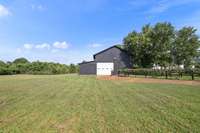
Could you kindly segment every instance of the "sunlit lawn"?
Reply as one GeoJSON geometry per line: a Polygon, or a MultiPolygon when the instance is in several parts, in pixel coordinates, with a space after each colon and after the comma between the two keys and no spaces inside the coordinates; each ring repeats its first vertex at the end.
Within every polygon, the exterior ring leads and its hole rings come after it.
{"type": "Polygon", "coordinates": [[[96,80],[96,77],[92,76],[63,75],[53,76],[42,76],[21,75],[17,76],[4,76],[0,77],[0,133],[8,133],[12,132],[27,133],[66,132],[83,132],[87,133],[91,132],[112,133],[153,132],[200,132],[200,86],[171,85],[163,84],[143,84],[129,83],[121,81],[106,81],[96,80]]]}

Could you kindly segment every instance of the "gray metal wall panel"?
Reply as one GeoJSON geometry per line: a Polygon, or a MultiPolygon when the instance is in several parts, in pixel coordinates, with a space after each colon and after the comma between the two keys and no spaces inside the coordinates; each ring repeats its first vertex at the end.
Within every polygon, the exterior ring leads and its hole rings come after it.
{"type": "Polygon", "coordinates": [[[79,74],[82,75],[96,75],[96,63],[94,62],[89,62],[91,63],[86,63],[80,64],[80,70],[79,74]]]}
{"type": "Polygon", "coordinates": [[[115,64],[115,68],[119,69],[126,68],[131,68],[132,64],[131,63],[131,56],[124,51],[123,51],[118,48],[114,47],[110,49],[99,54],[95,56],[95,62],[114,62],[115,64]]]}

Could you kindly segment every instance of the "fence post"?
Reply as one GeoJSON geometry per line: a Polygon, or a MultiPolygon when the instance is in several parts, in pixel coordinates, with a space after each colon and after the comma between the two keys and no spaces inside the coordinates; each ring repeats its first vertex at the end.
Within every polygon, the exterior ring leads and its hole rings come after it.
{"type": "Polygon", "coordinates": [[[166,79],[168,79],[168,73],[166,69],[165,74],[166,79]]]}
{"type": "Polygon", "coordinates": [[[147,73],[147,69],[145,72],[145,77],[146,79],[148,74],[147,73]]]}
{"type": "Polygon", "coordinates": [[[194,80],[194,74],[193,69],[191,73],[192,75],[192,80],[194,80]]]}
{"type": "Polygon", "coordinates": [[[181,71],[180,73],[180,77],[182,78],[183,77],[183,73],[181,71]]]}

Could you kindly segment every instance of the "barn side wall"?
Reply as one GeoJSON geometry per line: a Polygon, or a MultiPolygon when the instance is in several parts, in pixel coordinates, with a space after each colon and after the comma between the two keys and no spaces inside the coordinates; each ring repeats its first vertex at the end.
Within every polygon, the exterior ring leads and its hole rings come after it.
{"type": "Polygon", "coordinates": [[[89,63],[85,63],[78,65],[80,66],[80,70],[79,74],[82,75],[96,75],[96,63],[95,62],[91,62],[89,63]]]}
{"type": "Polygon", "coordinates": [[[131,57],[128,53],[127,55],[127,52],[121,50],[118,48],[114,47],[112,48],[107,50],[103,52],[96,55],[94,60],[96,61],[94,62],[113,62],[115,65],[115,69],[130,68],[132,67],[131,61],[131,57]]]}

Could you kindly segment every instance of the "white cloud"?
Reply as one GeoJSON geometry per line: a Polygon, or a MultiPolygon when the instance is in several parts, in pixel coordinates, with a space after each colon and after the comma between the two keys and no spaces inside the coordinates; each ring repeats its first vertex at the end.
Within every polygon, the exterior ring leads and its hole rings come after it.
{"type": "Polygon", "coordinates": [[[162,0],[158,2],[156,2],[156,4],[148,11],[146,12],[151,13],[160,13],[164,12],[169,9],[173,7],[184,5],[192,3],[200,3],[200,1],[198,0],[172,0],[174,1],[170,0],[162,0]]]}
{"type": "Polygon", "coordinates": [[[34,47],[37,49],[50,49],[51,46],[49,44],[45,43],[41,44],[38,44],[34,47]]]}
{"type": "Polygon", "coordinates": [[[4,6],[0,4],[0,17],[7,16],[11,15],[11,12],[8,10],[9,9],[4,6]]]}
{"type": "Polygon", "coordinates": [[[37,6],[38,10],[45,10],[45,7],[41,5],[39,5],[37,6]]]}
{"type": "Polygon", "coordinates": [[[24,44],[24,48],[28,50],[31,50],[32,49],[34,45],[32,44],[24,44]]]}
{"type": "Polygon", "coordinates": [[[35,44],[28,43],[24,44],[23,48],[28,50],[37,49],[49,49],[52,47],[47,43],[39,44],[35,44]]]}
{"type": "Polygon", "coordinates": [[[159,5],[150,9],[148,12],[151,13],[161,13],[167,10],[169,7],[168,5],[161,5],[163,4],[159,5]]]}
{"type": "Polygon", "coordinates": [[[97,48],[103,46],[102,44],[96,43],[92,43],[94,44],[90,44],[89,47],[93,48],[97,48]]]}
{"type": "Polygon", "coordinates": [[[59,49],[67,49],[69,46],[69,44],[64,41],[65,42],[61,42],[57,41],[58,42],[53,43],[53,47],[59,49]]]}
{"type": "Polygon", "coordinates": [[[40,4],[39,5],[33,4],[31,6],[32,10],[44,11],[46,8],[46,7],[40,4]]]}
{"type": "Polygon", "coordinates": [[[31,43],[27,43],[23,45],[23,48],[22,48],[18,48],[18,52],[19,50],[20,49],[20,53],[22,50],[36,50],[38,49],[43,50],[47,49],[45,50],[49,50],[53,53],[55,53],[59,51],[58,49],[67,49],[69,46],[69,44],[64,41],[62,42],[56,41],[58,42],[51,43],[53,44],[45,43],[37,44],[31,43]]]}

